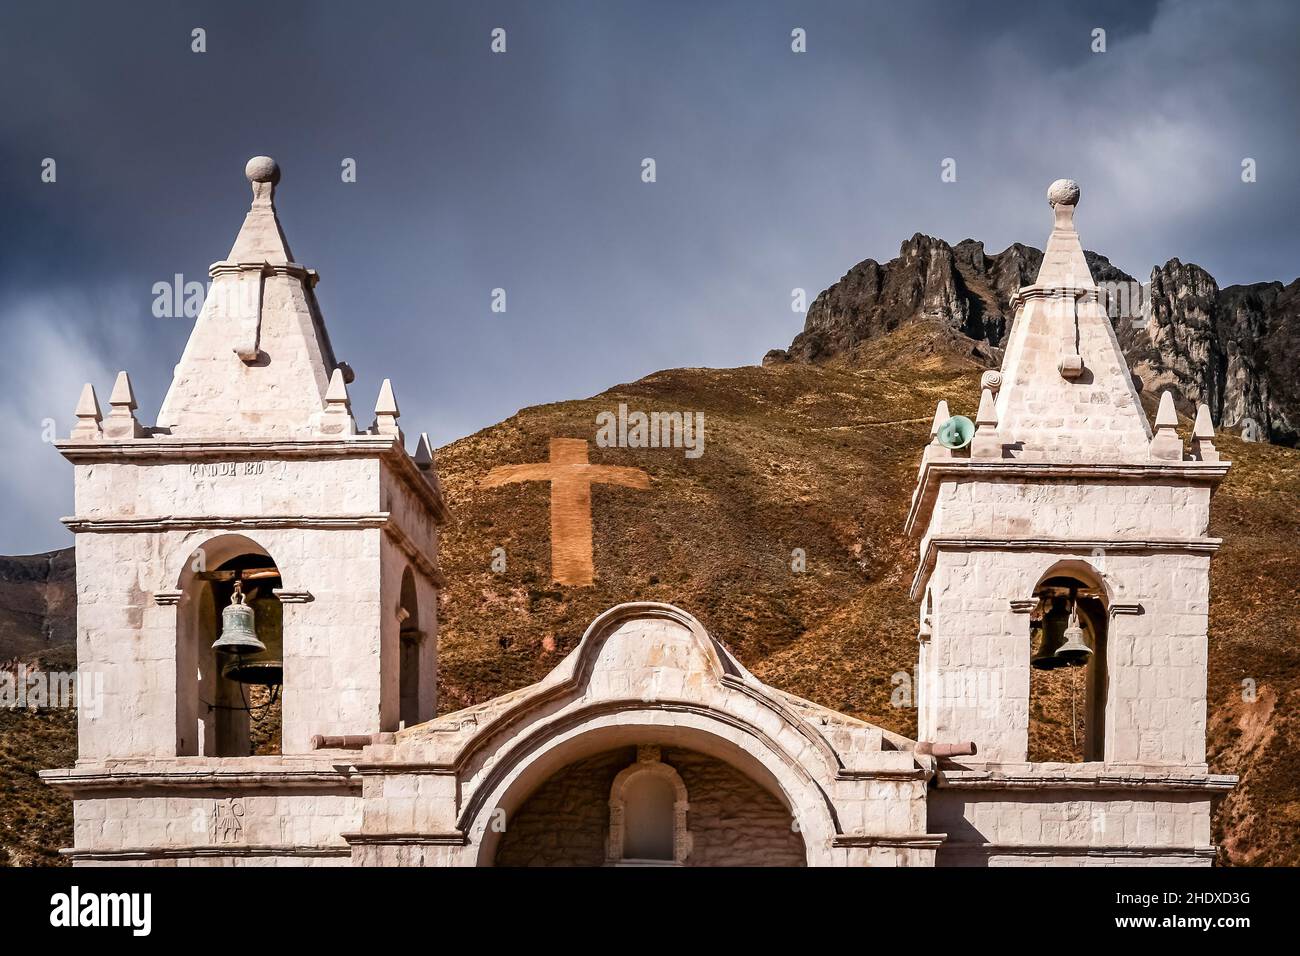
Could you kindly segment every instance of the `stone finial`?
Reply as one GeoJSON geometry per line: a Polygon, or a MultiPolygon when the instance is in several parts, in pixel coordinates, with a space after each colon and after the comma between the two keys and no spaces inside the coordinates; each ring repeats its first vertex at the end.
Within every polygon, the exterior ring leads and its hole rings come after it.
{"type": "Polygon", "coordinates": [[[1080,187],[1076,181],[1069,179],[1058,179],[1049,186],[1047,192],[1047,197],[1050,206],[1054,208],[1059,205],[1077,206],[1080,198],[1080,187]]]}
{"type": "Polygon", "coordinates": [[[441,494],[440,482],[436,470],[432,444],[427,433],[422,432],[419,437],[413,457],[415,464],[423,474],[427,482],[441,494]]]}
{"type": "Polygon", "coordinates": [[[346,372],[337,366],[332,373],[325,397],[324,409],[315,417],[315,434],[325,437],[350,436],[357,433],[346,384],[346,372]]]}
{"type": "Polygon", "coordinates": [[[422,432],[419,437],[413,458],[416,465],[424,472],[430,471],[433,467],[434,462],[432,446],[427,433],[422,432]]]}
{"type": "Polygon", "coordinates": [[[131,412],[135,411],[138,407],[128,373],[124,370],[119,372],[109,399],[109,403],[114,409],[123,408],[131,412]]]}
{"type": "Polygon", "coordinates": [[[1151,441],[1149,454],[1151,459],[1181,461],[1183,457],[1183,444],[1176,431],[1177,417],[1171,391],[1165,390],[1161,395],[1155,423],[1155,433],[1151,441]]]}
{"type": "Polygon", "coordinates": [[[245,176],[252,187],[255,202],[259,201],[270,202],[274,197],[274,191],[280,180],[280,169],[277,162],[269,156],[255,156],[249,159],[245,167],[245,176]]]}
{"type": "Polygon", "coordinates": [[[1198,406],[1192,436],[1192,452],[1196,459],[1205,462],[1217,462],[1221,459],[1214,445],[1214,429],[1210,411],[1207,405],[1203,403],[1198,406]]]}
{"type": "Polygon", "coordinates": [[[375,408],[375,421],[371,429],[375,434],[403,436],[401,430],[397,423],[400,413],[390,379],[383,380],[375,408]]]}
{"type": "Polygon", "coordinates": [[[985,386],[982,390],[980,403],[976,418],[976,430],[971,443],[971,458],[1000,458],[1002,454],[1002,445],[997,429],[998,421],[995,402],[992,388],[985,386]]]}
{"type": "Polygon", "coordinates": [[[77,422],[71,433],[71,439],[75,441],[98,440],[103,437],[101,422],[103,418],[94,388],[90,383],[86,383],[83,388],[75,410],[77,422]]]}
{"type": "Polygon", "coordinates": [[[939,400],[930,430],[931,444],[939,444],[938,435],[941,427],[951,416],[948,405],[947,400],[939,400]]]}
{"type": "Polygon", "coordinates": [[[254,156],[246,163],[245,174],[250,183],[266,183],[277,184],[280,179],[280,169],[274,159],[268,156],[254,156]]]}
{"type": "Polygon", "coordinates": [[[952,450],[942,444],[939,440],[939,434],[941,427],[951,416],[948,405],[947,400],[940,400],[937,405],[930,430],[930,443],[924,447],[923,456],[926,460],[937,458],[949,458],[953,456],[952,450]]]}
{"type": "Polygon", "coordinates": [[[105,436],[113,439],[130,438],[140,438],[145,436],[145,431],[134,413],[138,406],[127,371],[120,371],[116,379],[109,401],[111,408],[108,416],[103,425],[105,436]]]}

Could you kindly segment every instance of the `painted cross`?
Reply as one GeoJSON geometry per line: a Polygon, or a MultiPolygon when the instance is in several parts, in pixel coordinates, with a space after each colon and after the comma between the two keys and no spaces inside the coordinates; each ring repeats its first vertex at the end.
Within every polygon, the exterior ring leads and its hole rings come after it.
{"type": "Polygon", "coordinates": [[[592,483],[613,484],[640,489],[649,488],[650,477],[646,472],[636,468],[589,464],[588,442],[582,439],[550,438],[550,462],[501,466],[491,469],[482,486],[489,488],[526,481],[549,481],[551,485],[551,550],[552,578],[556,583],[578,586],[592,585],[594,576],[592,540],[591,487],[592,483]]]}

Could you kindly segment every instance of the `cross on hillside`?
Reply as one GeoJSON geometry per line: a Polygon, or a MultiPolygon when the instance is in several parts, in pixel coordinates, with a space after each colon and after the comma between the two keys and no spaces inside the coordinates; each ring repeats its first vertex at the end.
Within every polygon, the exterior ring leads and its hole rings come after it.
{"type": "Polygon", "coordinates": [[[582,439],[550,438],[550,462],[494,467],[483,481],[483,487],[499,487],[506,484],[530,481],[549,481],[551,485],[551,550],[552,578],[556,583],[579,586],[592,585],[594,576],[591,507],[591,484],[606,483],[641,489],[649,488],[649,475],[641,469],[589,464],[588,442],[582,439]]]}

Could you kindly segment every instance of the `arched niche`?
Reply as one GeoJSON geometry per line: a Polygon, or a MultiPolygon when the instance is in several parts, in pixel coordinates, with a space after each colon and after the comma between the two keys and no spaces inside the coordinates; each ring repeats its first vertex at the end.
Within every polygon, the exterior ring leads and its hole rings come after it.
{"type": "Polygon", "coordinates": [[[684,864],[691,853],[692,841],[689,829],[689,800],[686,786],[676,769],[662,761],[660,747],[653,745],[640,745],[637,749],[637,760],[618,774],[611,787],[609,801],[609,833],[606,850],[606,862],[612,865],[645,864],[684,864]]]}

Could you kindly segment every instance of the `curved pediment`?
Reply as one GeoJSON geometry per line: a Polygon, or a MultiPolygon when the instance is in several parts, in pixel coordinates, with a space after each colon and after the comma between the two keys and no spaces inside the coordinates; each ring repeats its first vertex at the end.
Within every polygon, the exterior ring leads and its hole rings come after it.
{"type": "Polygon", "coordinates": [[[855,761],[858,755],[895,749],[879,728],[769,688],[747,671],[721,642],[711,636],[695,616],[670,604],[634,601],[611,608],[592,621],[576,648],[541,681],[501,697],[398,732],[395,751],[385,751],[383,759],[421,761],[466,770],[492,762],[492,756],[510,741],[560,725],[577,713],[612,713],[624,708],[663,707],[700,709],[775,739],[784,738],[792,749],[816,753],[829,771],[855,761]]]}

